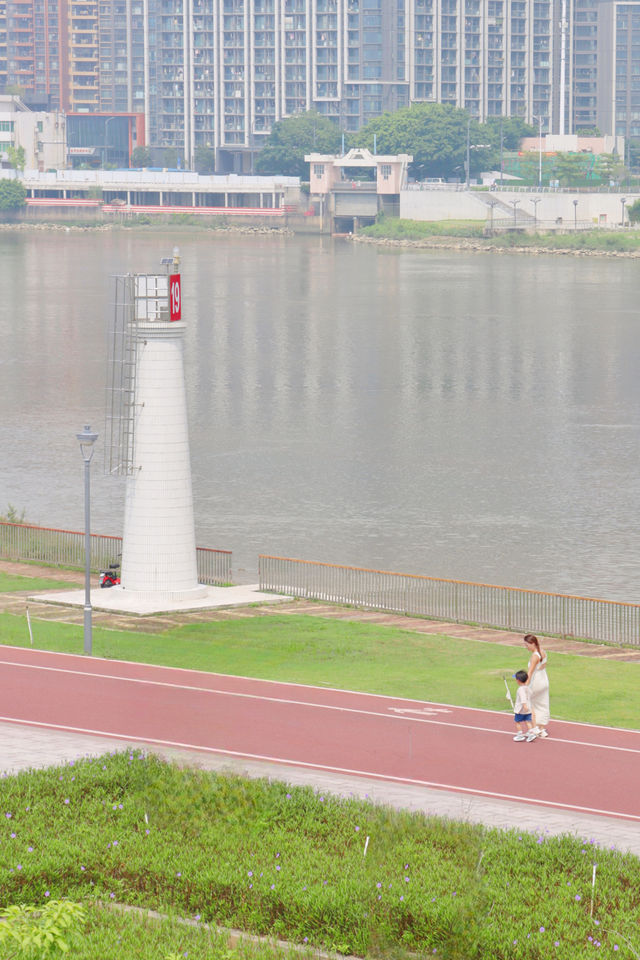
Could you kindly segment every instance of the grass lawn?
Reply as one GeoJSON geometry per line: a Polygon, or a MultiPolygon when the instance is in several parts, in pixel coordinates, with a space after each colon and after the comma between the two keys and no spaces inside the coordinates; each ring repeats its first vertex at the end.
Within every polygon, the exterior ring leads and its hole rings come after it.
{"type": "Polygon", "coordinates": [[[160,960],[186,954],[193,960],[233,958],[204,936],[201,942],[168,923],[164,929],[168,939],[157,940],[160,927],[90,909],[93,901],[136,905],[319,948],[386,960],[435,956],[452,960],[575,960],[636,956],[640,902],[640,860],[578,839],[492,830],[379,807],[363,801],[329,797],[316,790],[181,769],[144,754],[129,751],[44,771],[31,771],[0,780],[0,908],[12,903],[42,904],[67,898],[90,908],[84,937],[68,956],[83,959],[160,960]]]}
{"type": "MultiPolygon", "coordinates": [[[[362,623],[338,621],[306,615],[279,615],[189,625],[155,634],[109,630],[93,626],[93,649],[96,656],[266,679],[293,682],[497,710],[508,710],[503,677],[508,676],[513,696],[516,686],[510,675],[527,664],[526,648],[503,646],[362,623]]],[[[549,664],[552,717],[640,729],[640,701],[637,696],[640,665],[552,653],[549,664]]],[[[31,619],[35,647],[79,654],[83,652],[83,626],[31,619]]],[[[0,614],[0,642],[28,647],[29,635],[25,618],[0,614]]]]}
{"type": "Polygon", "coordinates": [[[25,591],[32,593],[49,590],[54,590],[71,589],[74,585],[68,581],[45,578],[38,578],[18,575],[8,574],[0,572],[0,593],[18,592],[25,591]]]}

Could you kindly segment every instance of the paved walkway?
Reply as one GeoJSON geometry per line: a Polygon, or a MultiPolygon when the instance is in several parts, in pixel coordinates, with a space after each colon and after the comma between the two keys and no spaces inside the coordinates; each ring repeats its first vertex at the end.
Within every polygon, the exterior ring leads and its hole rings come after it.
{"type": "MultiPolygon", "coordinates": [[[[371,779],[350,777],[286,765],[236,759],[201,751],[169,749],[148,743],[148,749],[183,764],[210,770],[234,772],[253,777],[269,777],[297,785],[310,785],[328,793],[365,798],[377,803],[500,828],[511,827],[544,835],[571,834],[585,840],[631,852],[640,857],[640,824],[629,821],[563,811],[539,805],[487,799],[482,797],[371,779]]],[[[369,611],[302,601],[293,601],[275,605],[245,606],[145,617],[95,611],[94,621],[96,625],[156,632],[179,624],[288,613],[307,613],[318,616],[370,622],[418,632],[435,633],[506,645],[522,644],[522,634],[410,618],[369,611]]],[[[128,744],[126,740],[81,735],[21,724],[0,722],[0,771],[9,773],[32,767],[44,767],[129,746],[140,748],[143,744],[128,744]]],[[[640,651],[564,640],[546,639],[548,649],[594,657],[640,662],[640,651]]],[[[0,561],[0,571],[28,576],[44,576],[75,584],[82,584],[82,574],[0,561]]],[[[59,607],[49,603],[28,601],[30,610],[35,617],[82,624],[83,608],[59,607]]],[[[0,595],[0,611],[24,615],[28,592],[0,595]]]]}

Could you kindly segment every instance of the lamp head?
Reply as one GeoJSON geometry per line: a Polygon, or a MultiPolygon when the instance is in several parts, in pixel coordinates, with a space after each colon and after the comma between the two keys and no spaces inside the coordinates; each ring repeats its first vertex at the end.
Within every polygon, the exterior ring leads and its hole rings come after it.
{"type": "Polygon", "coordinates": [[[79,442],[82,456],[85,460],[89,459],[90,460],[93,453],[93,447],[98,437],[97,433],[92,431],[90,425],[85,425],[81,433],[75,434],[79,442]]]}

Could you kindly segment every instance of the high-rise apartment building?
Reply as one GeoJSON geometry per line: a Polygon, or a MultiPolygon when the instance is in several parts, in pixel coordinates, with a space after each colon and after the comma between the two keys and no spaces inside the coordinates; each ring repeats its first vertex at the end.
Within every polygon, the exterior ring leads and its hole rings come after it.
{"type": "Polygon", "coordinates": [[[62,72],[64,60],[64,39],[66,35],[65,6],[66,0],[2,0],[0,7],[0,36],[6,30],[6,78],[0,93],[8,86],[20,89],[27,104],[39,109],[58,109],[62,104],[62,72]]]}
{"type": "Polygon", "coordinates": [[[6,0],[0,0],[0,91],[4,90],[8,84],[7,63],[7,29],[6,6],[6,0]]]}
{"type": "Polygon", "coordinates": [[[553,64],[560,48],[561,32],[553,0],[148,0],[145,45],[148,52],[148,141],[183,147],[190,158],[199,145],[215,148],[223,162],[237,166],[243,154],[251,155],[277,120],[308,108],[335,119],[344,130],[356,130],[379,113],[422,101],[437,101],[465,108],[480,119],[501,115],[542,117],[544,131],[557,128],[558,94],[554,92],[553,64]]]}
{"type": "Polygon", "coordinates": [[[625,137],[628,144],[640,140],[640,0],[601,0],[599,7],[598,44],[598,57],[597,122],[599,127],[625,137]]]}
{"type": "Polygon", "coordinates": [[[145,108],[144,0],[99,0],[98,30],[99,70],[99,110],[104,113],[143,113],[145,108]]]}
{"type": "Polygon", "coordinates": [[[66,3],[68,20],[67,32],[65,37],[67,52],[67,70],[63,85],[65,90],[64,105],[67,110],[78,112],[94,112],[99,109],[99,48],[98,25],[98,0],[56,0],[60,3],[66,3]]]}
{"type": "Polygon", "coordinates": [[[480,120],[497,116],[519,116],[549,133],[571,133],[598,125],[603,133],[629,133],[635,123],[635,70],[640,67],[640,44],[635,43],[635,16],[640,0],[0,0],[0,85],[3,67],[2,10],[7,28],[7,83],[25,87],[27,100],[48,99],[50,105],[81,113],[145,113],[147,144],[173,148],[191,164],[198,146],[215,150],[217,169],[250,171],[254,155],[277,120],[311,108],[335,120],[343,131],[356,131],[372,117],[417,102],[439,102],[464,108],[480,120]]]}

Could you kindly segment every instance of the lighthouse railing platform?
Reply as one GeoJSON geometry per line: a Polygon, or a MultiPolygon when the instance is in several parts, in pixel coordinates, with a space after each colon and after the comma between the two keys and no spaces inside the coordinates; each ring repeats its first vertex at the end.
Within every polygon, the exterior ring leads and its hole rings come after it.
{"type": "MultiPolygon", "coordinates": [[[[0,558],[7,560],[38,562],[49,565],[84,569],[84,532],[8,522],[0,522],[0,558]]],[[[198,582],[213,586],[230,584],[232,575],[232,552],[227,550],[196,547],[198,582]]],[[[91,533],[91,571],[96,573],[118,559],[122,550],[122,537],[91,533]]]]}

